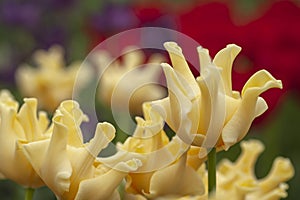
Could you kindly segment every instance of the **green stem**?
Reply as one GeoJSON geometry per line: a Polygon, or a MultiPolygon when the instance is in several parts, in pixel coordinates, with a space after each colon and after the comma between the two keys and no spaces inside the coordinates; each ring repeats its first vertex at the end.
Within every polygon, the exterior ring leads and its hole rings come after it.
{"type": "Polygon", "coordinates": [[[31,188],[27,188],[25,194],[25,200],[32,200],[33,198],[33,194],[34,196],[35,189],[31,188]]]}
{"type": "Polygon", "coordinates": [[[216,149],[214,148],[212,148],[208,155],[208,193],[209,197],[213,197],[215,195],[216,191],[216,149]]]}

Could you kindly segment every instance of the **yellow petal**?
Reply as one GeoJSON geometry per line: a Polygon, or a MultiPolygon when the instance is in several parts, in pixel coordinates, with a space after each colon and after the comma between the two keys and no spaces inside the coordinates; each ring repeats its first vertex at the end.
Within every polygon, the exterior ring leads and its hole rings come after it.
{"type": "Polygon", "coordinates": [[[246,141],[243,141],[241,144],[242,152],[239,158],[236,162],[236,167],[244,173],[249,175],[254,176],[254,172],[255,164],[259,155],[264,151],[264,145],[258,140],[250,140],[246,141]]]}
{"type": "Polygon", "coordinates": [[[20,109],[19,113],[17,114],[17,118],[24,130],[24,132],[26,135],[26,140],[31,141],[37,140],[42,137],[42,133],[46,130],[41,130],[39,125],[39,121],[36,116],[37,112],[37,99],[33,98],[25,98],[24,101],[25,102],[20,109]]]}
{"type": "Polygon", "coordinates": [[[7,106],[14,108],[16,110],[18,110],[19,106],[18,102],[14,99],[13,95],[11,94],[9,90],[4,89],[0,91],[0,103],[4,103],[7,106]]]}
{"type": "Polygon", "coordinates": [[[200,66],[201,73],[200,74],[207,69],[205,68],[213,63],[211,63],[211,58],[210,58],[208,49],[202,48],[200,45],[198,48],[197,46],[197,51],[199,56],[200,66]]]}
{"type": "Polygon", "coordinates": [[[96,129],[95,135],[93,139],[86,145],[86,149],[95,157],[97,157],[101,150],[107,147],[107,146],[112,140],[115,136],[115,128],[110,124],[105,122],[103,123],[98,123],[96,129]]]}
{"type": "Polygon", "coordinates": [[[269,192],[275,188],[281,183],[286,181],[293,177],[295,173],[293,166],[290,160],[286,158],[281,157],[277,157],[274,162],[271,170],[267,177],[260,181],[262,182],[259,183],[260,189],[261,189],[263,193],[265,193],[269,192]]]}
{"type": "Polygon", "coordinates": [[[166,64],[162,64],[168,84],[169,96],[170,102],[170,106],[172,110],[171,122],[166,122],[174,125],[174,130],[179,137],[185,142],[189,144],[193,143],[197,132],[198,126],[199,114],[198,110],[199,102],[198,104],[199,98],[199,93],[194,93],[189,84],[185,82],[185,80],[181,77],[182,75],[173,70],[170,66],[166,64]]]}
{"type": "Polygon", "coordinates": [[[92,200],[103,200],[110,199],[112,200],[117,199],[118,195],[116,195],[115,191],[118,186],[123,179],[127,174],[127,173],[131,171],[135,171],[140,165],[140,162],[137,160],[131,160],[127,162],[121,162],[115,167],[117,169],[111,169],[106,173],[93,178],[82,181],[79,186],[79,189],[75,198],[75,200],[91,199],[92,200]],[[121,167],[122,171],[115,170],[120,169],[121,167]]]}
{"type": "MultiPolygon", "coordinates": [[[[223,83],[220,81],[221,77],[220,69],[215,66],[211,65],[206,67],[206,69],[202,72],[201,77],[197,79],[199,86],[201,90],[201,104],[200,109],[205,109],[205,111],[209,110],[210,115],[207,117],[210,117],[208,126],[206,132],[200,134],[207,135],[202,146],[208,148],[214,147],[218,140],[222,130],[226,115],[225,92],[223,83]],[[208,105],[211,108],[207,108],[208,105]]],[[[207,126],[207,120],[203,120],[203,118],[200,118],[204,121],[200,121],[199,124],[204,123],[204,125],[198,125],[203,127],[207,126]]],[[[205,113],[201,112],[202,117],[206,117],[205,113]]]]}
{"type": "Polygon", "coordinates": [[[232,67],[234,60],[241,50],[241,47],[238,46],[234,44],[229,44],[223,49],[217,53],[213,61],[214,64],[219,67],[222,68],[222,79],[225,89],[226,95],[232,96],[232,81],[231,79],[232,67]]]}
{"type": "MultiPolygon", "coordinates": [[[[151,172],[160,169],[169,165],[173,162],[185,152],[189,147],[189,145],[185,144],[179,137],[175,136],[174,136],[170,142],[162,148],[159,149],[153,152],[145,153],[139,153],[131,152],[124,150],[121,149],[123,148],[118,149],[118,152],[114,155],[110,157],[104,158],[98,158],[99,161],[104,164],[112,168],[117,165],[118,162],[123,161],[127,161],[133,159],[133,158],[138,159],[142,162],[142,166],[138,169],[137,170],[138,173],[142,173],[151,172]]],[[[123,169],[116,169],[120,171],[123,169]]]]}
{"type": "Polygon", "coordinates": [[[43,165],[41,167],[41,176],[48,186],[57,196],[61,196],[65,192],[69,191],[70,182],[70,178],[72,174],[72,167],[69,161],[67,153],[68,129],[63,125],[59,122],[61,117],[62,116],[57,116],[53,118],[54,126],[53,132],[45,158],[43,165]]]}
{"type": "Polygon", "coordinates": [[[255,108],[255,117],[257,117],[263,114],[268,108],[268,106],[266,102],[262,97],[258,97],[255,108]]]}
{"type": "Polygon", "coordinates": [[[63,117],[55,119],[57,120],[59,119],[61,123],[68,127],[69,131],[68,138],[68,144],[75,147],[80,147],[83,145],[83,141],[82,134],[80,127],[81,123],[88,120],[87,116],[83,114],[82,110],[80,108],[78,103],[72,100],[66,100],[65,102],[64,100],[56,111],[55,115],[63,115],[63,117]]]}
{"type": "Polygon", "coordinates": [[[269,89],[272,88],[278,88],[282,89],[282,83],[280,80],[276,80],[268,71],[264,70],[260,70],[251,76],[250,78],[244,86],[242,92],[242,99],[248,93],[252,93],[248,95],[255,95],[257,96],[269,89]]]}
{"type": "Polygon", "coordinates": [[[173,164],[165,168],[154,173],[151,179],[150,188],[150,193],[145,195],[151,198],[168,195],[177,195],[181,196],[188,195],[200,195],[204,194],[204,186],[201,178],[197,173],[197,172],[190,167],[186,165],[186,153],[180,159],[173,164]]]}
{"type": "Polygon", "coordinates": [[[262,106],[257,103],[259,95],[265,91],[271,88],[282,88],[282,84],[281,81],[275,79],[270,73],[265,70],[261,70],[256,73],[248,80],[243,89],[242,94],[242,99],[241,104],[234,115],[231,119],[225,126],[222,133],[222,137],[224,144],[225,149],[229,148],[232,145],[243,138],[249,129],[251,124],[255,117],[263,112],[267,108],[263,101],[262,106]]]}
{"type": "Polygon", "coordinates": [[[157,100],[149,102],[150,106],[151,104],[152,109],[156,111],[168,124],[173,130],[175,130],[175,126],[172,122],[172,116],[173,118],[172,111],[170,105],[170,98],[168,97],[165,98],[160,100],[157,100]]]}
{"type": "Polygon", "coordinates": [[[164,45],[165,48],[168,52],[171,59],[172,64],[176,72],[182,76],[185,81],[185,82],[189,83],[191,88],[192,88],[194,94],[198,94],[199,93],[199,89],[196,82],[194,77],[188,65],[182,52],[182,49],[174,42],[168,42],[164,43],[164,45]]]}

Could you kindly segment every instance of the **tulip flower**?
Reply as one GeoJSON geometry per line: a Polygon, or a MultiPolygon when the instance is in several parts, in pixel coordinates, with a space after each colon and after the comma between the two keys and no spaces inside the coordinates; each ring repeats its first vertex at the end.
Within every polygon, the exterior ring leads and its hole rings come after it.
{"type": "Polygon", "coordinates": [[[149,104],[145,103],[143,107],[145,119],[137,117],[137,127],[132,137],[129,137],[124,144],[118,144],[119,149],[133,153],[140,154],[143,165],[140,170],[130,173],[127,177],[127,183],[125,188],[128,194],[142,195],[148,198],[167,197],[169,196],[180,197],[188,194],[193,195],[200,195],[204,193],[204,188],[201,177],[193,168],[187,165],[188,147],[175,136],[170,142],[163,129],[163,121],[161,117],[157,112],[153,111],[149,104]],[[185,149],[180,148],[180,146],[185,147],[185,149]],[[165,162],[169,159],[169,163],[165,162]],[[146,168],[149,170],[141,170],[146,168]],[[166,163],[163,165],[160,163],[166,163]]]}
{"type": "Polygon", "coordinates": [[[53,133],[50,139],[42,140],[22,145],[26,156],[38,174],[49,188],[54,192],[58,199],[69,200],[74,199],[78,200],[83,199],[119,199],[119,195],[116,189],[128,172],[136,170],[140,165],[139,161],[134,159],[118,163],[116,167],[118,170],[110,168],[95,159],[100,151],[105,148],[114,137],[115,129],[110,123],[98,123],[94,138],[87,143],[83,143],[82,134],[80,128],[80,124],[88,118],[84,115],[76,102],[70,100],[62,102],[60,106],[57,110],[53,119],[53,133]]]}
{"type": "Polygon", "coordinates": [[[236,199],[253,199],[274,200],[278,200],[287,197],[286,188],[287,190],[288,186],[285,182],[294,176],[294,169],[292,164],[290,160],[286,158],[281,157],[277,157],[274,162],[270,172],[266,177],[261,179],[257,179],[254,172],[255,170],[255,163],[259,155],[263,152],[264,148],[263,144],[257,140],[250,140],[241,142],[242,152],[237,161],[233,162],[226,159],[223,159],[218,166],[218,172],[217,170],[218,177],[217,192],[217,199],[221,199],[225,196],[235,200],[236,199]]]}
{"type": "Polygon", "coordinates": [[[1,161],[0,166],[0,172],[4,177],[13,181],[25,187],[36,188],[45,185],[38,175],[35,171],[30,162],[26,158],[23,152],[23,148],[22,144],[27,144],[49,138],[50,134],[49,121],[45,112],[41,111],[37,113],[37,99],[33,98],[25,98],[24,103],[19,110],[19,104],[15,101],[10,93],[6,90],[2,90],[0,93],[0,157],[1,161]]]}
{"type": "MultiPolygon", "coordinates": [[[[62,47],[58,46],[52,46],[48,51],[42,50],[37,50],[33,56],[38,68],[33,68],[27,65],[20,66],[16,73],[16,79],[18,87],[23,95],[37,97],[40,103],[40,107],[48,111],[53,112],[59,105],[61,101],[71,98],[75,81],[77,77],[77,73],[81,64],[80,62],[75,62],[66,68],[63,56],[63,51],[62,47]]],[[[87,70],[82,70],[83,74],[79,75],[84,85],[84,80],[89,76],[87,70]]]]}
{"type": "Polygon", "coordinates": [[[180,47],[175,42],[168,42],[164,44],[170,56],[173,68],[169,65],[164,63],[162,65],[167,81],[169,96],[164,99],[151,102],[153,108],[159,112],[165,119],[167,123],[177,134],[186,143],[197,146],[202,146],[209,149],[215,147],[219,149],[227,149],[245,136],[249,129],[253,120],[266,111],[267,105],[263,98],[258,95],[271,88],[282,88],[282,83],[265,70],[258,71],[246,83],[241,93],[232,90],[231,73],[232,63],[242,48],[232,44],[218,52],[214,59],[211,61],[208,50],[201,47],[197,48],[200,59],[201,74],[196,80],[191,72],[180,47]]]}
{"type": "Polygon", "coordinates": [[[123,112],[124,108],[129,109],[132,114],[138,115],[142,115],[142,103],[149,101],[156,100],[165,97],[166,92],[164,88],[154,84],[159,82],[159,78],[161,73],[161,69],[159,65],[164,59],[162,55],[158,54],[153,54],[145,63],[145,54],[140,50],[134,50],[138,47],[129,47],[123,51],[123,61],[117,60],[113,63],[114,59],[108,52],[102,50],[94,52],[92,58],[101,71],[102,75],[99,83],[98,94],[100,100],[107,106],[115,106],[119,112],[123,112]]]}
{"type": "MultiPolygon", "coordinates": [[[[284,183],[294,176],[294,169],[290,160],[282,157],[277,157],[274,162],[270,172],[265,178],[257,179],[255,172],[255,164],[259,155],[264,151],[264,145],[258,140],[250,140],[241,142],[242,152],[236,161],[232,162],[226,159],[222,159],[218,165],[217,175],[218,179],[217,186],[217,195],[211,199],[217,200],[221,200],[225,197],[234,200],[254,199],[271,200],[277,200],[287,197],[288,184],[284,183]]],[[[202,177],[206,190],[206,194],[202,195],[193,195],[191,194],[176,198],[174,197],[165,197],[159,196],[153,199],[158,200],[208,200],[207,189],[207,173],[205,169],[205,164],[203,163],[197,172],[202,177]]],[[[148,199],[141,195],[131,195],[126,195],[126,200],[145,200],[148,199]]]]}

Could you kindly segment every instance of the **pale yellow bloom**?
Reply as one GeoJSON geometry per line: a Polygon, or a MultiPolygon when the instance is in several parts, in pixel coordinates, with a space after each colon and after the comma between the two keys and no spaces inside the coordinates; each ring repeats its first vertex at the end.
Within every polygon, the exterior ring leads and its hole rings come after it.
{"type": "Polygon", "coordinates": [[[100,151],[105,148],[114,137],[115,129],[110,123],[98,123],[94,138],[87,143],[83,143],[82,134],[80,128],[80,124],[88,118],[84,115],[76,102],[70,100],[62,102],[60,106],[57,110],[53,119],[53,133],[50,139],[43,140],[31,143],[24,144],[23,148],[26,156],[38,174],[49,188],[54,192],[58,199],[71,200],[89,199],[93,200],[119,199],[119,195],[116,189],[128,172],[138,169],[139,164],[138,160],[129,160],[125,162],[120,162],[116,166],[119,170],[109,168],[101,163],[96,158],[100,151]]]}
{"type": "Polygon", "coordinates": [[[0,172],[5,178],[10,179],[23,186],[32,188],[36,188],[45,184],[42,181],[26,158],[22,150],[23,148],[21,144],[26,144],[37,141],[43,140],[50,137],[50,133],[48,129],[49,121],[45,112],[40,111],[37,115],[37,100],[34,98],[25,98],[23,104],[20,109],[18,104],[7,90],[2,90],[0,93],[0,160],[1,158],[0,167],[0,172]]]}
{"type": "MultiPolygon", "coordinates": [[[[21,92],[24,96],[29,96],[38,98],[41,107],[51,112],[53,112],[59,105],[62,100],[70,99],[72,96],[72,94],[74,83],[77,77],[77,73],[81,64],[80,62],[73,62],[70,66],[66,67],[64,60],[64,52],[62,47],[58,46],[53,46],[47,51],[43,50],[39,50],[34,53],[33,58],[37,66],[37,69],[27,65],[20,66],[16,73],[16,79],[18,87],[21,92]]],[[[81,70],[80,78],[85,79],[88,75],[87,71],[81,70]]]]}
{"type": "Polygon", "coordinates": [[[215,147],[228,149],[231,146],[242,139],[248,131],[253,120],[267,110],[267,103],[258,95],[271,88],[282,88],[282,82],[275,79],[270,73],[265,70],[260,70],[251,77],[244,86],[241,94],[237,91],[232,91],[231,74],[232,64],[236,56],[240,52],[241,48],[232,44],[218,52],[212,62],[208,50],[201,47],[198,48],[198,53],[200,58],[201,74],[196,80],[191,72],[180,47],[175,42],[168,42],[163,44],[169,53],[172,62],[173,68],[169,65],[164,63],[162,65],[167,81],[169,96],[164,99],[152,102],[152,106],[159,111],[169,125],[177,134],[186,143],[207,148],[215,147]]]}
{"type": "Polygon", "coordinates": [[[187,146],[176,137],[170,142],[163,129],[163,119],[155,112],[153,112],[149,104],[144,104],[145,119],[137,118],[137,127],[132,137],[129,137],[123,145],[119,144],[119,149],[130,152],[140,154],[140,158],[144,165],[138,171],[131,173],[127,176],[127,180],[126,189],[127,193],[135,195],[127,195],[127,199],[133,198],[143,198],[136,195],[142,195],[150,199],[154,199],[158,197],[166,197],[171,196],[180,197],[188,194],[195,195],[200,195],[204,193],[204,188],[201,177],[193,168],[187,165],[187,146]],[[141,171],[143,168],[148,170],[141,171]],[[152,170],[148,167],[151,166],[152,170]]]}
{"type": "Polygon", "coordinates": [[[263,200],[278,200],[287,197],[287,193],[286,190],[288,186],[285,182],[292,178],[294,175],[294,169],[292,164],[290,160],[286,158],[277,157],[273,163],[272,168],[270,172],[266,177],[261,179],[257,179],[255,175],[255,164],[258,157],[264,149],[263,145],[260,141],[256,140],[249,140],[241,143],[242,151],[240,156],[237,161],[233,163],[228,160],[222,160],[218,166],[217,173],[218,182],[217,183],[217,195],[218,199],[222,199],[222,197],[227,196],[234,200],[254,200],[258,199],[263,200]]]}
{"type": "Polygon", "coordinates": [[[135,50],[137,47],[127,47],[123,52],[122,61],[118,60],[114,60],[112,56],[108,52],[104,51],[94,52],[92,58],[101,70],[101,78],[99,83],[98,92],[99,99],[106,105],[111,106],[112,101],[115,101],[112,106],[116,107],[120,112],[124,110],[124,108],[129,108],[130,112],[136,115],[142,114],[142,103],[148,101],[160,99],[166,96],[166,92],[164,88],[154,83],[158,84],[161,73],[161,69],[159,65],[164,59],[162,55],[158,54],[153,55],[146,61],[144,53],[140,50],[135,50]]]}

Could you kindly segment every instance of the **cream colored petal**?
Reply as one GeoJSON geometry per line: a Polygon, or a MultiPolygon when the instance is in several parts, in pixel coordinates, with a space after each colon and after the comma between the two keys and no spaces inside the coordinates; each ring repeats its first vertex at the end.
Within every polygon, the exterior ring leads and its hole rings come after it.
{"type": "MultiPolygon", "coordinates": [[[[201,104],[200,109],[204,109],[210,113],[208,117],[210,117],[209,122],[206,133],[198,133],[206,135],[205,142],[201,145],[205,148],[210,148],[214,147],[218,140],[220,136],[221,130],[222,130],[226,115],[226,106],[225,102],[226,98],[223,83],[220,81],[221,77],[220,69],[215,66],[211,65],[206,67],[206,69],[202,72],[202,76],[199,78],[197,78],[198,83],[202,93],[201,96],[201,104]],[[205,108],[210,105],[210,108],[205,108]]],[[[204,126],[200,124],[203,123],[207,126],[207,120],[200,119],[204,120],[199,122],[199,127],[204,126]]],[[[207,116],[202,112],[200,110],[202,116],[207,116]]]]}
{"type": "Polygon", "coordinates": [[[96,129],[95,135],[93,139],[86,145],[86,149],[95,157],[97,157],[101,150],[107,147],[108,143],[112,141],[115,136],[115,128],[110,124],[106,122],[102,123],[98,123],[96,129]]]}
{"type": "Polygon", "coordinates": [[[56,46],[52,46],[48,51],[43,50],[39,50],[34,53],[34,59],[40,67],[47,69],[48,67],[48,70],[51,69],[59,68],[63,66],[64,66],[63,56],[64,52],[63,48],[61,46],[55,45],[56,46]]]}
{"type": "Polygon", "coordinates": [[[67,154],[68,130],[64,125],[59,122],[62,116],[57,116],[53,118],[54,125],[53,133],[52,135],[49,146],[47,150],[44,162],[41,168],[41,177],[47,185],[57,196],[61,196],[65,192],[69,191],[70,183],[70,178],[72,174],[72,167],[67,154]]]}
{"type": "Polygon", "coordinates": [[[16,110],[18,110],[19,106],[19,103],[15,100],[13,96],[10,92],[9,90],[3,89],[0,92],[0,103],[4,103],[7,106],[13,107],[16,110]]]}
{"type": "Polygon", "coordinates": [[[260,181],[259,185],[262,192],[262,193],[266,193],[269,192],[277,187],[281,183],[286,181],[293,177],[295,173],[294,168],[289,159],[280,157],[277,157],[274,162],[271,170],[267,177],[260,181]]]}
{"type": "Polygon", "coordinates": [[[198,104],[199,97],[199,93],[195,94],[191,89],[188,83],[184,82],[180,74],[176,73],[170,66],[166,64],[162,64],[163,69],[166,75],[169,93],[170,102],[170,106],[172,110],[171,122],[166,122],[175,125],[174,129],[173,129],[176,133],[182,140],[188,144],[198,141],[199,145],[201,145],[202,141],[195,137],[197,132],[198,126],[199,114],[198,110],[199,102],[198,104]]]}
{"type": "MultiPolygon", "coordinates": [[[[160,134],[164,126],[164,122],[163,119],[160,114],[153,109],[150,102],[148,102],[143,104],[143,111],[144,115],[143,115],[145,119],[144,119],[140,117],[136,117],[137,125],[137,126],[133,134],[133,138],[142,139],[150,139],[158,134],[160,134]]],[[[166,142],[167,143],[169,140],[166,141],[166,142]]]]}
{"type": "Polygon", "coordinates": [[[257,96],[271,88],[278,88],[282,89],[282,83],[280,80],[276,80],[268,71],[264,70],[260,70],[251,76],[244,86],[242,92],[242,98],[249,93],[250,93],[257,96]]]}
{"type": "Polygon", "coordinates": [[[26,140],[29,141],[34,141],[40,139],[42,136],[42,131],[40,127],[39,126],[39,121],[37,117],[37,99],[33,98],[25,98],[24,100],[24,104],[22,105],[18,114],[17,115],[17,119],[20,123],[20,124],[23,128],[26,135],[26,140]]]}
{"type": "MultiPolygon", "coordinates": [[[[137,173],[145,173],[154,171],[165,167],[169,165],[175,161],[178,158],[185,152],[186,152],[189,147],[190,146],[184,143],[183,143],[181,139],[180,139],[176,136],[174,136],[171,141],[162,148],[161,148],[156,151],[148,153],[138,153],[130,152],[125,150],[119,149],[117,153],[114,155],[110,157],[106,158],[97,158],[100,162],[111,168],[113,168],[118,165],[116,164],[121,161],[125,162],[132,159],[138,159],[142,162],[142,166],[137,170],[137,173]]],[[[120,171],[123,169],[115,169],[120,171]]]]}
{"type": "Polygon", "coordinates": [[[182,52],[182,49],[174,42],[168,42],[164,43],[164,45],[165,48],[168,52],[171,59],[172,65],[177,73],[181,75],[179,76],[182,76],[186,83],[188,83],[194,94],[198,94],[200,92],[198,86],[192,73],[188,65],[182,52]]]}
{"type": "Polygon", "coordinates": [[[147,200],[146,197],[143,196],[139,194],[131,194],[125,193],[124,196],[124,200],[147,200]]]}
{"type": "Polygon", "coordinates": [[[217,66],[221,68],[222,68],[222,80],[224,84],[226,95],[232,96],[232,81],[231,79],[232,67],[234,60],[241,50],[241,47],[238,46],[234,44],[229,44],[225,48],[218,52],[213,60],[213,63],[217,66]]]}
{"type": "Polygon", "coordinates": [[[243,141],[241,144],[242,152],[237,161],[236,162],[236,167],[245,174],[252,176],[254,176],[254,174],[255,164],[258,158],[258,157],[264,150],[265,149],[263,143],[258,140],[250,140],[246,141],[243,141]]]}
{"type": "Polygon", "coordinates": [[[255,117],[257,117],[263,114],[268,108],[268,106],[266,102],[262,97],[258,97],[255,108],[255,117]]]}
{"type": "Polygon", "coordinates": [[[151,179],[150,188],[150,193],[145,195],[151,198],[163,196],[168,195],[177,195],[181,196],[188,195],[200,195],[204,194],[204,186],[201,178],[197,173],[197,172],[190,167],[186,165],[186,153],[180,159],[173,164],[165,168],[154,173],[151,179]]]}
{"type": "Polygon", "coordinates": [[[239,141],[245,136],[249,129],[254,118],[265,110],[265,105],[258,105],[257,107],[258,96],[265,91],[271,88],[282,88],[282,84],[281,81],[277,80],[269,73],[265,70],[261,70],[256,73],[248,80],[243,89],[242,94],[242,99],[241,104],[232,118],[225,126],[222,133],[222,137],[224,144],[225,149],[227,149],[232,145],[239,141]]]}
{"type": "Polygon", "coordinates": [[[209,55],[209,50],[204,48],[200,46],[198,48],[197,46],[197,51],[199,56],[200,66],[200,74],[206,70],[207,66],[211,65],[212,64],[211,59],[209,55]]]}
{"type": "Polygon", "coordinates": [[[140,166],[141,162],[135,159],[134,159],[126,162],[119,162],[115,168],[110,170],[106,173],[102,175],[100,175],[94,178],[85,180],[80,183],[78,192],[75,198],[75,200],[91,199],[91,200],[95,199],[96,200],[103,200],[110,199],[115,200],[116,196],[114,192],[123,179],[127,174],[128,172],[138,170],[136,169],[140,166]],[[121,171],[115,170],[117,169],[122,169],[121,171]]]}
{"type": "Polygon", "coordinates": [[[69,194],[66,195],[71,198],[74,198],[79,184],[82,180],[87,179],[93,176],[94,170],[94,162],[100,151],[105,148],[112,139],[113,139],[115,131],[114,127],[110,124],[105,122],[106,123],[99,123],[97,126],[95,135],[93,139],[91,139],[89,143],[86,143],[83,147],[77,148],[79,147],[68,146],[67,153],[72,166],[72,172],[71,183],[72,183],[69,194]]]}
{"type": "Polygon", "coordinates": [[[175,125],[173,124],[172,119],[173,116],[171,111],[172,111],[170,107],[170,98],[168,97],[165,98],[160,100],[157,100],[149,102],[152,108],[164,119],[173,130],[175,129],[175,125]]]}
{"type": "Polygon", "coordinates": [[[32,166],[39,176],[41,176],[41,168],[46,157],[46,153],[50,142],[50,139],[46,139],[44,140],[43,140],[22,144],[22,150],[24,154],[32,166]]]}
{"type": "Polygon", "coordinates": [[[82,133],[80,127],[81,123],[88,120],[87,116],[83,114],[82,110],[80,108],[78,103],[72,100],[67,100],[62,102],[57,110],[55,115],[62,115],[64,116],[58,119],[62,120],[59,122],[61,123],[68,127],[69,131],[68,138],[68,144],[75,147],[82,147],[83,143],[82,133]]]}
{"type": "MultiPolygon", "coordinates": [[[[281,200],[279,199],[286,198],[288,196],[287,189],[290,187],[286,184],[284,183],[281,183],[278,187],[262,197],[259,197],[263,200],[281,200]]],[[[257,198],[258,197],[254,198],[257,199],[257,198]]]]}
{"type": "Polygon", "coordinates": [[[258,188],[257,182],[254,179],[250,178],[248,179],[244,179],[236,181],[234,181],[235,189],[234,194],[235,198],[233,198],[237,200],[242,199],[240,200],[247,199],[246,196],[246,195],[254,191],[258,188]]]}

